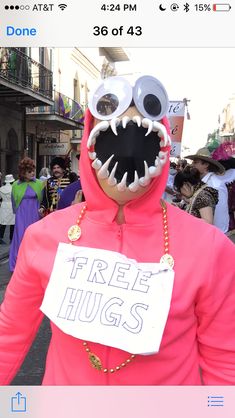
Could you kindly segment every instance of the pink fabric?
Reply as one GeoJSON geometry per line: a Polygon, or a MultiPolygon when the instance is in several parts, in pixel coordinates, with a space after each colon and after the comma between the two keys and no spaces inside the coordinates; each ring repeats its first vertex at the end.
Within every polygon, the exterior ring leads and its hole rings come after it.
{"type": "Polygon", "coordinates": [[[235,155],[235,142],[226,141],[219,145],[219,147],[214,150],[212,154],[211,154],[213,159],[218,160],[226,160],[235,155]]]}
{"type": "MultiPolygon", "coordinates": [[[[171,306],[159,353],[151,356],[137,356],[130,365],[113,374],[105,374],[90,367],[87,354],[80,340],[65,334],[52,323],[52,337],[48,353],[43,385],[201,385],[199,369],[201,367],[204,384],[213,385],[235,384],[235,282],[234,271],[235,245],[216,228],[197,219],[175,207],[168,205],[169,240],[170,252],[175,260],[175,280],[171,306]]],[[[15,271],[7,290],[0,314],[0,385],[9,384],[19,368],[35,336],[42,319],[42,314],[39,309],[51,272],[57,248],[59,242],[68,242],[67,235],[68,228],[76,222],[83,203],[53,213],[27,229],[22,243],[15,271]]],[[[127,204],[124,209],[126,220],[125,224],[119,225],[114,221],[117,210],[116,203],[104,195],[97,183],[87,155],[86,142],[93,121],[88,112],[86,120],[87,124],[82,144],[81,167],[82,186],[86,197],[88,208],[81,225],[83,234],[76,245],[118,251],[140,262],[159,262],[164,246],[162,213],[159,202],[167,180],[168,167],[165,167],[161,177],[154,180],[150,189],[143,197],[127,204]]],[[[100,357],[104,366],[110,368],[114,367],[126,360],[129,354],[119,350],[93,343],[89,343],[91,350],[100,357]]]]}

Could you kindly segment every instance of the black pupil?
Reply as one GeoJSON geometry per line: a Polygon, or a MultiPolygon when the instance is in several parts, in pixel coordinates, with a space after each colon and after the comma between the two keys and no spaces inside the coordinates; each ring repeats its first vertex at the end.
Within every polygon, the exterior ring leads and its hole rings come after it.
{"type": "Polygon", "coordinates": [[[97,111],[98,113],[103,116],[111,115],[118,107],[119,103],[118,97],[116,95],[112,94],[107,94],[103,96],[102,96],[97,103],[97,107],[96,105],[97,111]]]}
{"type": "Polygon", "coordinates": [[[158,116],[161,112],[161,105],[160,101],[155,95],[151,94],[147,94],[144,98],[143,103],[145,109],[148,114],[154,116],[158,116]]]}

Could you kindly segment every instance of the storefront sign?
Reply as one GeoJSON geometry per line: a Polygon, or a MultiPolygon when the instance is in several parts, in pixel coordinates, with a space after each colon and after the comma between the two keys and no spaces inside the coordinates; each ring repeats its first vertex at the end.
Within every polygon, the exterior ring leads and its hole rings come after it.
{"type": "Polygon", "coordinates": [[[65,155],[67,154],[68,148],[68,143],[66,142],[60,142],[56,143],[39,143],[39,155],[42,156],[47,156],[51,155],[55,156],[60,155],[60,156],[65,155]]]}

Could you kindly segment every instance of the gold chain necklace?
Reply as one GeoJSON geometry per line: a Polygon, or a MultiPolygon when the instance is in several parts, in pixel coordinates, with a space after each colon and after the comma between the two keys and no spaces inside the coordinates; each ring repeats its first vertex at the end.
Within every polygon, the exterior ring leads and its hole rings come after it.
{"type": "MultiPolygon", "coordinates": [[[[132,362],[132,361],[136,356],[135,354],[131,354],[128,358],[118,365],[112,368],[104,368],[101,361],[99,357],[91,351],[87,342],[83,340],[83,346],[88,354],[88,356],[91,366],[97,370],[106,373],[113,373],[125,367],[132,362]]],[[[167,208],[165,201],[161,200],[160,203],[161,203],[163,220],[164,247],[164,253],[160,260],[160,263],[167,263],[172,269],[174,265],[174,259],[169,253],[169,233],[168,229],[167,208]]],[[[83,218],[85,214],[87,208],[86,203],[82,208],[77,220],[76,224],[71,226],[68,231],[68,239],[70,240],[70,244],[72,244],[76,241],[81,237],[81,229],[80,225],[83,218]]]]}

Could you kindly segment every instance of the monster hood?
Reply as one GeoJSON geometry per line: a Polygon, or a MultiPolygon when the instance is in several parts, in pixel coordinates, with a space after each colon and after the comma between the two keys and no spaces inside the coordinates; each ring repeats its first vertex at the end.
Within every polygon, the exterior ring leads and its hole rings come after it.
{"type": "Polygon", "coordinates": [[[118,208],[116,201],[106,195],[99,184],[98,179],[106,179],[110,187],[116,188],[120,192],[130,191],[131,200],[126,203],[124,207],[125,218],[127,223],[143,223],[147,220],[151,222],[150,216],[154,213],[160,211],[160,200],[165,188],[168,176],[170,143],[168,119],[164,116],[168,107],[168,99],[164,101],[166,92],[160,83],[160,93],[152,94],[156,86],[155,79],[149,76],[140,78],[136,83],[138,87],[138,94],[129,86],[120,96],[120,77],[111,77],[111,84],[105,79],[106,91],[103,86],[97,89],[95,97],[86,112],[84,134],[82,140],[81,151],[80,168],[82,187],[90,214],[94,219],[112,222],[115,218],[118,208]],[[145,189],[145,193],[138,198],[138,192],[145,189]],[[151,82],[146,91],[144,82],[151,82]],[[119,83],[119,89],[115,86],[119,83]],[[160,101],[156,97],[160,95],[160,101]]]}

